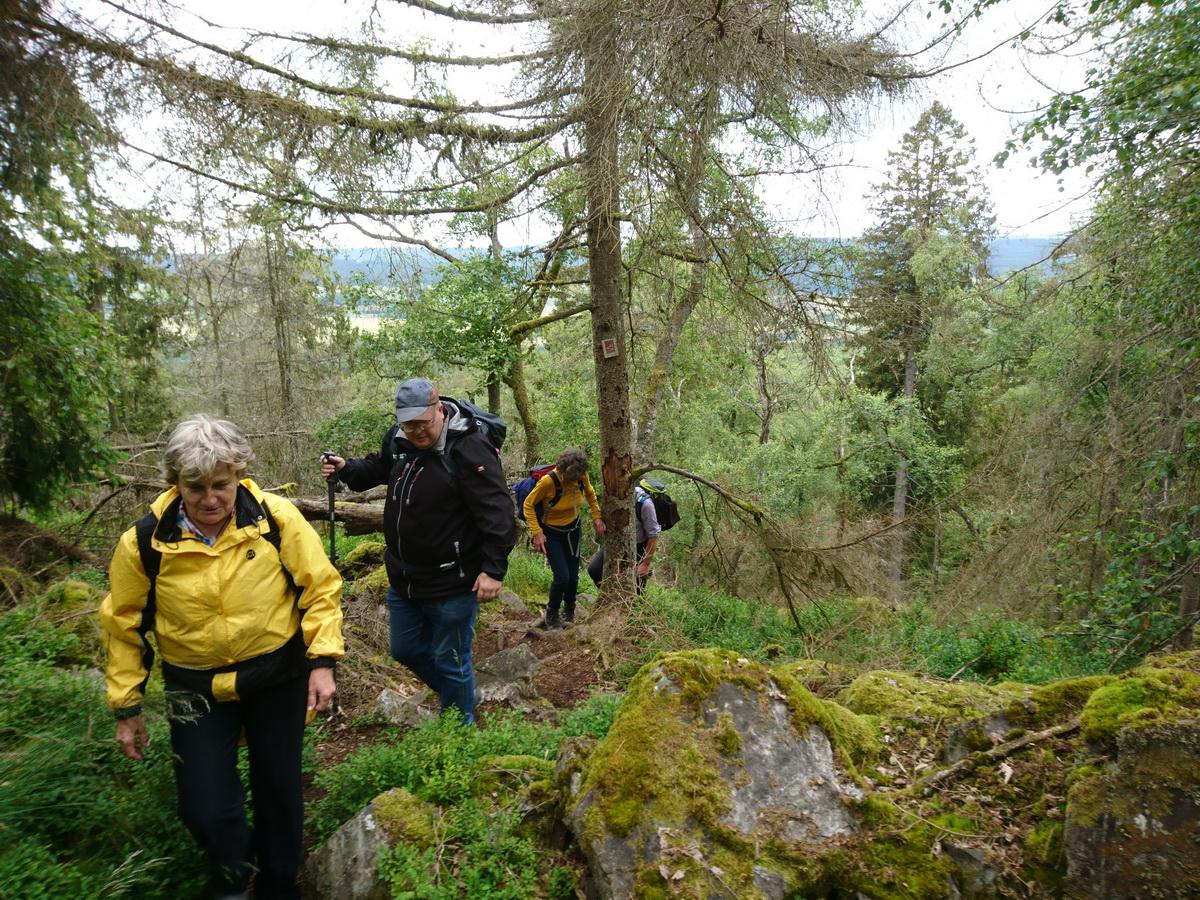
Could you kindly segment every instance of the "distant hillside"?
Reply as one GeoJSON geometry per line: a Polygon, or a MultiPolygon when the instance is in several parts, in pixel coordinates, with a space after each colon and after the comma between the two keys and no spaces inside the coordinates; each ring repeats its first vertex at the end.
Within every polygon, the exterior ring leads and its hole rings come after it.
{"type": "MultiPolygon", "coordinates": [[[[393,250],[372,248],[338,250],[332,257],[333,272],[344,282],[358,277],[372,283],[383,283],[393,280],[407,281],[417,279],[427,282],[443,261],[434,254],[422,248],[404,248],[393,250]]],[[[1048,257],[1061,240],[1057,237],[1006,237],[996,239],[990,246],[990,270],[994,276],[1003,276],[1013,271],[1030,267],[1049,267],[1048,257]]],[[[479,251],[468,248],[449,248],[448,252],[457,257],[479,251]]]]}

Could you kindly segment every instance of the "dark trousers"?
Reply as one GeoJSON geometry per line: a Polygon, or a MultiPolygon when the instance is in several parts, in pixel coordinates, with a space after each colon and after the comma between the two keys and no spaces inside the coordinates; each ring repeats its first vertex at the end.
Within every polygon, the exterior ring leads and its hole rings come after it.
{"type": "Polygon", "coordinates": [[[458,710],[465,724],[474,723],[475,681],[472,659],[472,649],[478,606],[476,594],[472,592],[434,600],[408,598],[389,586],[388,594],[390,652],[393,658],[405,665],[438,695],[442,710],[453,708],[458,710]]]}
{"type": "Polygon", "coordinates": [[[172,744],[181,819],[209,856],[216,893],[235,894],[246,890],[252,869],[256,869],[255,898],[299,898],[297,876],[301,860],[303,817],[301,754],[306,715],[308,672],[300,671],[284,680],[238,701],[217,702],[196,692],[174,690],[169,693],[172,744]],[[244,729],[248,752],[250,785],[254,803],[254,829],[249,828],[245,811],[245,793],[237,770],[237,748],[244,729]]]}
{"type": "Polygon", "coordinates": [[[575,614],[580,562],[581,526],[578,518],[573,525],[561,530],[549,525],[545,529],[547,560],[553,576],[549,591],[547,611],[547,622],[557,620],[560,608],[567,619],[573,619],[575,614]]]}
{"type": "MultiPolygon", "coordinates": [[[[589,575],[598,588],[602,579],[605,559],[605,553],[602,546],[588,563],[587,570],[589,575]]],[[[635,555],[635,563],[641,559],[646,550],[646,541],[636,544],[635,555]]],[[[643,593],[645,585],[649,580],[649,576],[643,577],[638,576],[637,581],[637,590],[639,594],[643,593]]]]}

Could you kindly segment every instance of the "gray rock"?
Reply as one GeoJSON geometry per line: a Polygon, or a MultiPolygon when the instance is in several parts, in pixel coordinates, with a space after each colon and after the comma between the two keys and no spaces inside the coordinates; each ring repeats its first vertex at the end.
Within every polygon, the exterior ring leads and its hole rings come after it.
{"type": "Polygon", "coordinates": [[[412,696],[405,696],[393,690],[386,688],[381,691],[376,701],[377,710],[381,717],[392,724],[413,728],[435,715],[434,710],[421,706],[432,697],[428,690],[422,690],[412,696]]]}
{"type": "Polygon", "coordinates": [[[740,739],[737,755],[721,762],[722,774],[731,786],[732,809],[721,821],[748,838],[769,830],[792,842],[808,842],[847,835],[857,831],[857,820],[847,803],[861,799],[864,794],[857,786],[841,778],[835,769],[832,748],[826,735],[814,724],[798,736],[792,724],[788,707],[778,699],[765,698],[737,683],[727,681],[719,684],[704,711],[706,725],[716,727],[719,714],[727,714],[740,739]]]}
{"type": "Polygon", "coordinates": [[[337,831],[306,861],[304,869],[304,896],[313,900],[384,900],[390,896],[390,891],[379,880],[376,874],[379,858],[390,845],[388,836],[378,822],[373,804],[363,809],[337,831]]]}
{"type": "Polygon", "coordinates": [[[538,666],[537,657],[526,643],[497,652],[476,666],[476,701],[507,702],[519,707],[539,698],[533,683],[538,666]]]}
{"type": "Polygon", "coordinates": [[[974,752],[990,749],[994,746],[1003,742],[1014,726],[1005,713],[1000,712],[984,717],[954,724],[949,730],[943,750],[942,756],[945,763],[952,764],[965,758],[974,752]]]}
{"type": "MultiPolygon", "coordinates": [[[[729,655],[711,659],[679,653],[677,668],[667,659],[640,672],[629,692],[642,706],[620,716],[604,742],[616,745],[630,772],[661,771],[666,779],[647,794],[640,814],[628,825],[609,829],[599,806],[601,790],[615,790],[610,780],[622,774],[611,753],[582,756],[574,746],[561,750],[555,777],[564,797],[565,817],[589,865],[590,898],[629,898],[648,886],[640,880],[661,873],[668,891],[709,898],[785,898],[810,887],[791,882],[790,872],[763,859],[739,873],[725,870],[716,862],[732,836],[750,846],[770,846],[779,858],[816,859],[861,831],[855,806],[864,796],[862,790],[841,771],[828,735],[814,723],[800,726],[782,686],[755,663],[729,655]],[[697,754],[713,767],[716,781],[694,786],[674,775],[696,764],[697,754]],[[648,744],[637,728],[624,734],[621,724],[661,722],[668,740],[648,744]],[[693,797],[699,806],[680,809],[672,797],[693,797]],[[591,779],[593,765],[602,765],[599,780],[591,779]]],[[[824,703],[806,694],[800,704],[824,703]]]]}
{"type": "Polygon", "coordinates": [[[988,860],[986,853],[980,849],[943,840],[941,846],[947,858],[954,864],[957,876],[953,884],[953,895],[965,898],[983,898],[993,896],[995,882],[998,874],[997,870],[988,860]]]}
{"type": "Polygon", "coordinates": [[[512,612],[527,615],[530,613],[530,609],[519,595],[512,591],[507,589],[502,589],[498,599],[501,604],[508,610],[512,612]]]}

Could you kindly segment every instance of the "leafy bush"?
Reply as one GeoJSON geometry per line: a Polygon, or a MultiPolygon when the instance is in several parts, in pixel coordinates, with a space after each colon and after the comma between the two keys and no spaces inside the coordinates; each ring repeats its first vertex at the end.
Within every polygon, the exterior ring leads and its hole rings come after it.
{"type": "Polygon", "coordinates": [[[114,724],[103,703],[101,682],[85,672],[56,669],[53,663],[71,648],[76,639],[38,621],[27,606],[0,616],[0,822],[0,883],[11,896],[116,896],[135,890],[139,897],[198,896],[206,874],[203,858],[177,817],[173,774],[165,723],[155,710],[161,707],[161,692],[148,697],[148,721],[154,743],[144,763],[124,759],[112,738],[114,724]]]}
{"type": "MultiPolygon", "coordinates": [[[[310,811],[309,823],[321,840],[378,795],[396,786],[442,808],[434,830],[439,845],[431,849],[400,844],[388,852],[380,864],[380,873],[397,897],[428,898],[486,897],[520,899],[534,894],[539,862],[534,845],[520,832],[521,816],[513,810],[478,800],[474,795],[483,759],[498,756],[529,756],[552,760],[563,737],[588,735],[599,738],[607,734],[622,698],[613,694],[595,694],[566,715],[560,726],[527,722],[514,712],[490,714],[484,728],[463,727],[452,714],[426,723],[393,742],[369,746],[317,777],[317,784],[328,792],[310,811]]],[[[574,878],[569,869],[551,879],[562,891],[574,878]]]]}
{"type": "Polygon", "coordinates": [[[322,421],[316,428],[315,436],[322,449],[335,452],[344,457],[360,457],[379,450],[381,439],[395,422],[391,413],[380,408],[379,404],[357,406],[322,421]]]}

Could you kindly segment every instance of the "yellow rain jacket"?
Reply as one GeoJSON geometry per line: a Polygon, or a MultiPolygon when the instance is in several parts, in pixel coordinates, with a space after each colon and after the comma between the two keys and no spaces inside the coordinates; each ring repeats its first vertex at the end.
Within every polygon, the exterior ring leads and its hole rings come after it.
{"type": "Polygon", "coordinates": [[[211,669],[211,691],[216,701],[236,700],[238,672],[288,644],[300,633],[310,665],[329,665],[344,654],[340,597],[342,578],[325,556],[320,538],[291,502],[266,495],[253,480],[241,480],[232,519],[212,547],[182,533],[176,517],[181,499],[175,487],[160,495],[150,506],[157,521],[150,545],[162,555],[151,601],[150,583],[139,552],[135,527],[122,534],[109,568],[111,591],[101,605],[100,618],[108,656],[106,682],[108,703],[120,715],[135,714],[142,699],[151,656],[146,638],[151,631],[164,662],[206,682],[211,669]],[[279,550],[266,538],[272,518],[278,531],[279,550]],[[270,519],[262,509],[269,502],[270,519]]]}
{"type": "Polygon", "coordinates": [[[561,482],[561,496],[553,506],[549,505],[555,494],[554,479],[548,474],[541,478],[527,496],[524,502],[522,513],[530,528],[531,534],[535,536],[543,531],[542,524],[557,528],[563,528],[572,525],[578,517],[581,506],[585,501],[593,519],[600,518],[600,506],[590,480],[586,474],[576,483],[561,482]],[[536,508],[539,503],[546,504],[542,523],[538,523],[536,508]]]}

